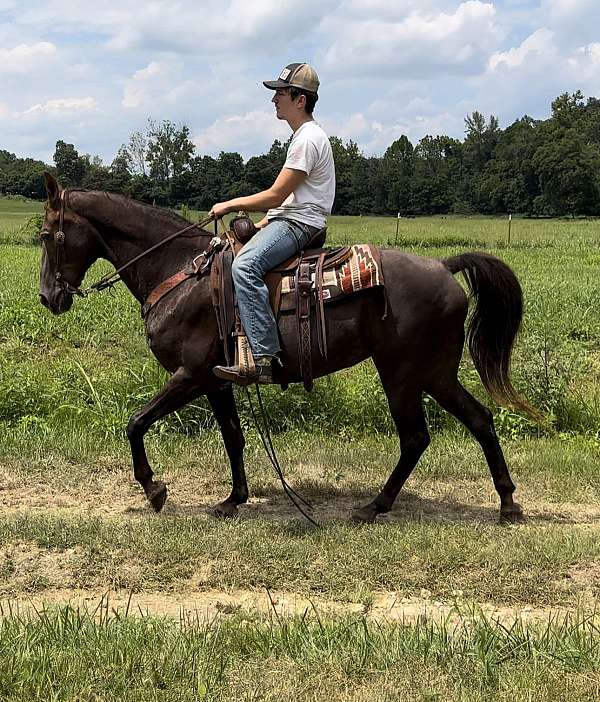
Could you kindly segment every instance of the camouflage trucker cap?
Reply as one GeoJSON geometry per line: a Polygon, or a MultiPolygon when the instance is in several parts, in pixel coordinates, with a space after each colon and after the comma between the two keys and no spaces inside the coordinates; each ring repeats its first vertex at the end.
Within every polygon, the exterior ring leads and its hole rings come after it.
{"type": "Polygon", "coordinates": [[[293,87],[299,88],[311,93],[317,94],[319,85],[318,75],[312,66],[306,63],[293,63],[286,66],[281,72],[277,80],[269,81],[263,81],[264,86],[272,90],[293,87]]]}

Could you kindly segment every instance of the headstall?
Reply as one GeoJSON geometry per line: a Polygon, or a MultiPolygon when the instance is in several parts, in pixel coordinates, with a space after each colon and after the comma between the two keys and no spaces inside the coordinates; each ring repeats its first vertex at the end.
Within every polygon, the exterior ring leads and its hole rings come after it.
{"type": "MultiPolygon", "coordinates": [[[[64,230],[64,214],[68,196],[68,190],[61,190],[60,196],[59,227],[54,235],[55,253],[56,262],[54,275],[55,279],[68,294],[77,295],[81,297],[87,297],[90,292],[99,292],[111,287],[121,280],[120,274],[139,260],[191,229],[196,228],[200,229],[213,220],[215,224],[215,234],[207,250],[214,251],[216,244],[215,239],[222,240],[216,234],[216,221],[213,215],[210,215],[199,223],[194,223],[166,237],[130,260],[112,273],[105,275],[96,282],[85,289],[75,286],[65,280],[61,268],[63,263],[66,237],[64,230]]],[[[207,253],[203,252],[193,261],[195,262],[207,253]]],[[[208,236],[207,232],[201,231],[201,235],[208,236]]],[[[41,232],[44,239],[44,233],[48,234],[47,230],[41,232]]],[[[223,228],[225,229],[221,218],[219,219],[223,228]]],[[[198,269],[202,268],[201,264],[197,264],[198,269]]]]}

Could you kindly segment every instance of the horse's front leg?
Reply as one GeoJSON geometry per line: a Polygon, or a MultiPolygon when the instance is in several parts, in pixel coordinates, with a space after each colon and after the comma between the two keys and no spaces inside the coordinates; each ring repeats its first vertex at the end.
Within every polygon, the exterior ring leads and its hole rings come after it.
{"type": "Polygon", "coordinates": [[[153,481],[153,472],[147,458],[144,443],[144,437],[149,428],[159,419],[179,409],[202,394],[197,378],[193,377],[185,368],[179,368],[171,377],[156,396],[146,405],[132,416],[128,424],[127,432],[131,447],[134,475],[143,488],[147,498],[156,512],[161,510],[167,498],[167,487],[162,481],[153,481]]]}
{"type": "Polygon", "coordinates": [[[207,393],[207,397],[220,428],[226,450],[230,461],[232,474],[232,490],[230,496],[222,502],[216,505],[213,510],[216,517],[234,517],[238,514],[237,505],[245,503],[248,498],[248,490],[243,460],[243,453],[245,442],[235,402],[232,386],[229,385],[217,392],[207,393]]]}

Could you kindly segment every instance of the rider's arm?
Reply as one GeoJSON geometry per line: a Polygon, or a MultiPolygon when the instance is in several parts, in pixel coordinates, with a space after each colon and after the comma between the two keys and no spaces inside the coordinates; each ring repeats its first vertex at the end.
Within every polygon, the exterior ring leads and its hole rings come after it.
{"type": "Polygon", "coordinates": [[[306,178],[306,172],[284,167],[279,174],[271,187],[253,195],[235,198],[225,202],[215,204],[210,212],[217,217],[221,217],[230,212],[239,210],[252,211],[263,211],[280,206],[285,200],[306,178]]]}

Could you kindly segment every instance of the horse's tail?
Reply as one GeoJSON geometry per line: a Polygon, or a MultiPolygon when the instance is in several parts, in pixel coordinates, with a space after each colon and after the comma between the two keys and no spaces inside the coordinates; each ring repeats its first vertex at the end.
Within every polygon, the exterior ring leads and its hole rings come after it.
{"type": "Polygon", "coordinates": [[[512,349],[521,324],[523,309],[522,289],[513,271],[499,259],[486,253],[466,253],[445,259],[442,263],[454,274],[462,272],[468,285],[470,293],[476,303],[468,324],[467,335],[468,346],[476,368],[484,385],[494,400],[500,405],[513,405],[539,421],[541,415],[516,393],[510,379],[510,365],[512,349]]]}

